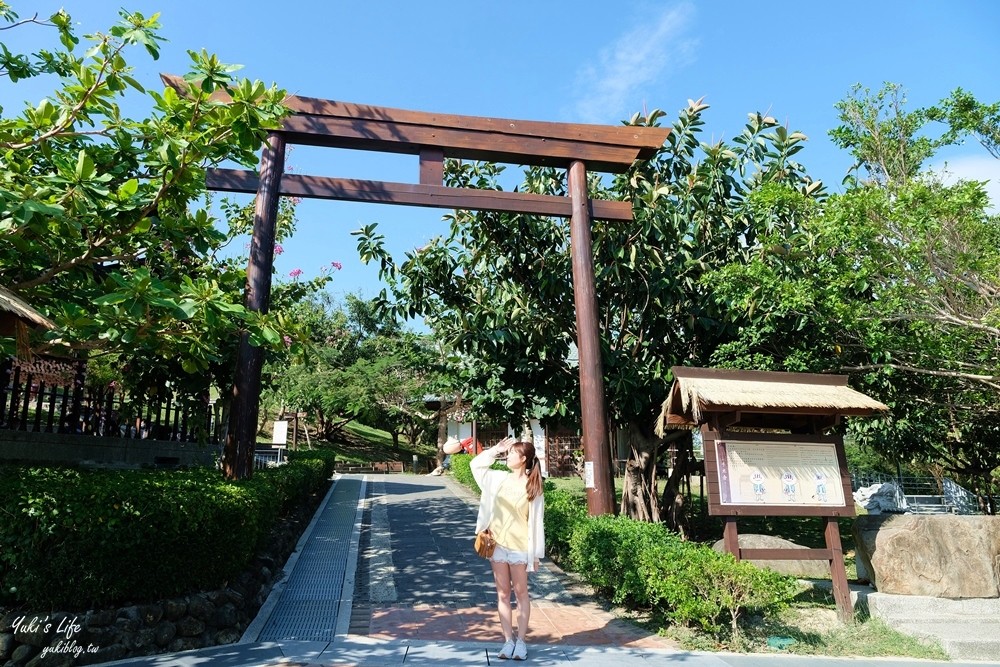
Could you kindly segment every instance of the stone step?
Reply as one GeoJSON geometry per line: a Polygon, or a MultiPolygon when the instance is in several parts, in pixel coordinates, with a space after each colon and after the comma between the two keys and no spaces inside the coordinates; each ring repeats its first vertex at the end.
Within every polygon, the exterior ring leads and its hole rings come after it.
{"type": "Polygon", "coordinates": [[[900,632],[919,638],[923,638],[939,643],[953,660],[996,660],[1000,653],[1000,619],[979,619],[975,621],[967,619],[963,621],[941,620],[902,621],[890,625],[900,632]]]}
{"type": "Polygon", "coordinates": [[[949,505],[942,506],[932,505],[909,505],[907,512],[913,514],[936,514],[945,515],[954,513],[954,508],[949,505]]]}
{"type": "Polygon", "coordinates": [[[948,599],[923,596],[896,595],[873,592],[860,594],[861,604],[866,605],[870,616],[882,619],[890,628],[915,637],[928,639],[938,643],[952,659],[973,660],[996,660],[1000,653],[1000,598],[948,599]]]}
{"type": "Polygon", "coordinates": [[[935,505],[945,504],[945,500],[943,496],[939,495],[911,495],[907,494],[905,498],[907,502],[912,504],[935,505]]]}
{"type": "Polygon", "coordinates": [[[956,618],[975,621],[981,619],[995,620],[1000,630],[1000,598],[990,598],[948,599],[925,596],[897,595],[873,592],[863,596],[871,616],[882,618],[887,620],[891,619],[956,618]]]}

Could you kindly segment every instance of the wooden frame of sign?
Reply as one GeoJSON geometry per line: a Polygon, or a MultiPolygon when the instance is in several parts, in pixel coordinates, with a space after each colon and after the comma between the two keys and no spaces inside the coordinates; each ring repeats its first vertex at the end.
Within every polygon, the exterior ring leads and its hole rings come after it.
{"type": "Polygon", "coordinates": [[[863,415],[885,410],[885,406],[849,388],[845,376],[724,370],[674,367],[675,382],[660,418],[661,427],[699,427],[703,439],[708,508],[710,515],[724,518],[723,546],[739,560],[826,560],[830,567],[834,596],[841,619],[848,622],[853,616],[838,519],[855,515],[851,486],[842,436],[823,432],[839,424],[842,414],[863,415]],[[739,544],[737,521],[740,516],[816,516],[824,520],[826,548],[742,549],[739,544]]]}
{"type": "Polygon", "coordinates": [[[813,436],[716,431],[705,425],[701,428],[705,455],[705,477],[708,494],[708,510],[710,515],[724,517],[723,547],[739,560],[824,560],[829,564],[835,601],[842,620],[851,620],[853,613],[838,521],[838,517],[855,515],[848,472],[842,438],[838,436],[813,436]],[[813,503],[812,499],[776,501],[770,499],[775,495],[785,499],[788,485],[780,476],[770,475],[759,484],[770,496],[744,503],[739,491],[753,493],[755,484],[752,479],[739,481],[731,463],[756,456],[767,469],[783,468],[795,471],[790,482],[796,493],[802,493],[801,481],[812,484],[814,480],[801,480],[801,471],[811,464],[796,461],[793,465],[779,463],[790,459],[786,450],[811,449],[814,445],[825,454],[834,453],[836,470],[832,480],[826,478],[827,496],[833,503],[813,503]],[[744,549],[739,546],[737,519],[741,516],[823,516],[826,549],[744,549]],[[770,456],[772,448],[785,450],[776,456],[770,456]],[[778,485],[776,490],[767,489],[768,485],[778,485]]]}

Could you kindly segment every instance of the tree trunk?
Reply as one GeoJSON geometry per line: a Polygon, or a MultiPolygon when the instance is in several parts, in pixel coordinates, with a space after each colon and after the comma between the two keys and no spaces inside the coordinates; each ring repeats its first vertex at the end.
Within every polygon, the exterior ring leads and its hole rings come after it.
{"type": "Polygon", "coordinates": [[[683,492],[683,485],[686,481],[690,486],[690,479],[693,463],[692,437],[690,431],[678,431],[676,436],[671,438],[675,444],[677,453],[676,460],[664,490],[662,502],[665,513],[665,520],[668,527],[685,539],[690,536],[689,521],[686,498],[683,492]]]}
{"type": "Polygon", "coordinates": [[[660,509],[656,489],[656,462],[659,446],[659,439],[646,434],[634,424],[629,424],[628,433],[630,453],[626,466],[620,514],[636,520],[651,522],[660,522],[660,509]]]}
{"type": "Polygon", "coordinates": [[[437,466],[442,466],[444,458],[443,446],[447,439],[448,413],[442,403],[442,407],[437,412],[438,425],[437,432],[437,445],[436,458],[437,466]]]}

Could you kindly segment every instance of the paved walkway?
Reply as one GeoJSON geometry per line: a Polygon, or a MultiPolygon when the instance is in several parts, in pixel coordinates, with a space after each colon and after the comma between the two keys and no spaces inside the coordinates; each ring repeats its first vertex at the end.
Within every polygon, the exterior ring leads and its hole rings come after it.
{"type": "MultiPolygon", "coordinates": [[[[333,486],[285,567],[286,578],[278,583],[240,643],[196,651],[125,660],[107,664],[138,667],[251,666],[432,665],[436,666],[517,664],[496,659],[501,637],[495,609],[495,597],[489,565],[472,551],[476,498],[449,477],[420,477],[408,475],[341,476],[333,486]]],[[[778,664],[864,667],[885,661],[774,655],[745,655],[686,652],[665,640],[618,619],[587,598],[575,593],[561,572],[545,563],[531,579],[532,615],[528,640],[530,664],[583,666],[682,665],[696,667],[754,667],[778,664]]],[[[957,667],[987,663],[922,662],[957,667]]]]}

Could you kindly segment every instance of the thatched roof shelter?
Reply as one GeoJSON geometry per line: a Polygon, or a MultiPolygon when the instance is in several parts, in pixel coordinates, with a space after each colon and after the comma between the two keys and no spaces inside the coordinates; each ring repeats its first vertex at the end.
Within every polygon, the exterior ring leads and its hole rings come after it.
{"type": "Polygon", "coordinates": [[[786,428],[798,418],[819,416],[834,418],[844,415],[868,415],[889,410],[887,406],[847,386],[847,376],[757,371],[744,371],[683,367],[673,367],[674,383],[657,419],[656,430],[661,437],[668,429],[694,427],[704,423],[707,413],[730,414],[730,425],[760,428],[786,428]]]}
{"type": "Polygon", "coordinates": [[[48,329],[55,329],[54,323],[29,305],[19,297],[5,288],[0,287],[0,333],[7,335],[13,335],[14,330],[13,321],[21,321],[32,327],[40,327],[48,329]]]}
{"type": "Polygon", "coordinates": [[[34,328],[55,329],[55,324],[16,295],[5,288],[0,287],[0,336],[8,336],[14,338],[18,357],[23,359],[30,358],[31,354],[29,339],[29,330],[34,328]]]}

